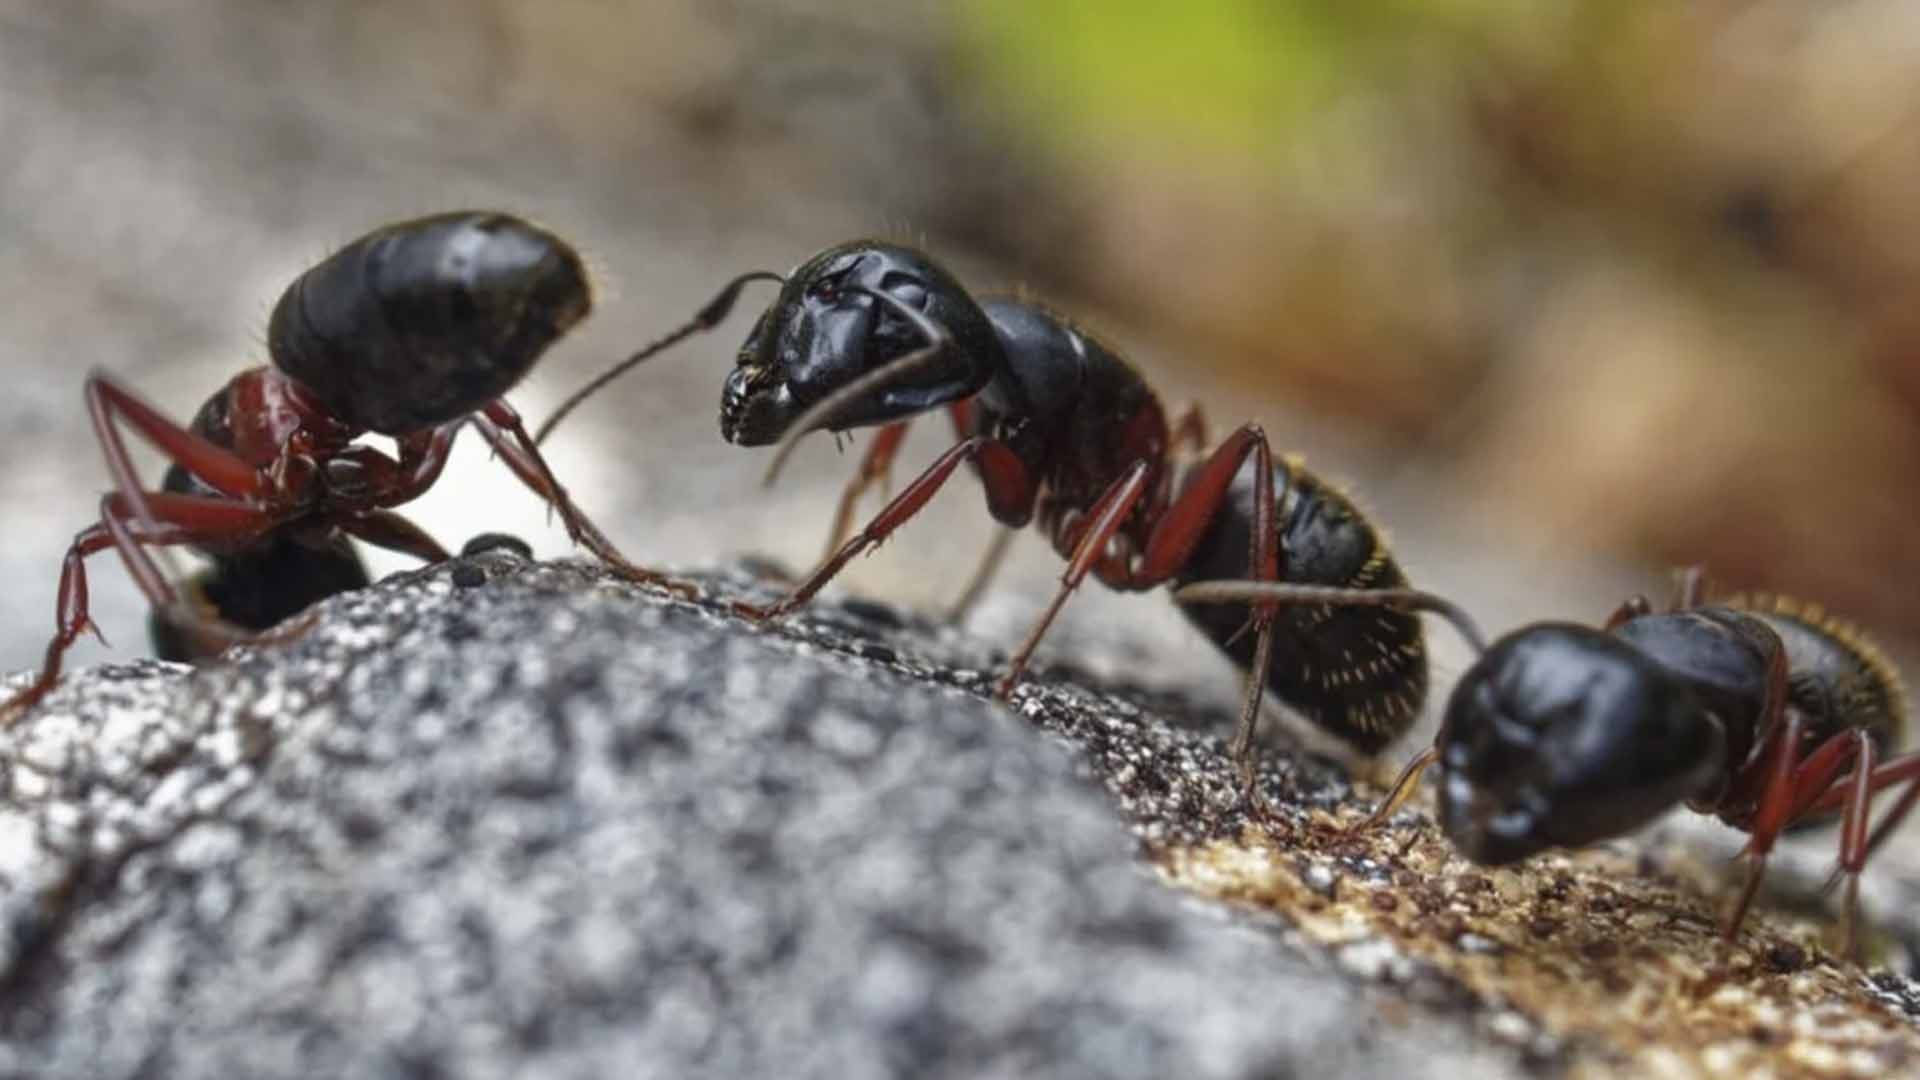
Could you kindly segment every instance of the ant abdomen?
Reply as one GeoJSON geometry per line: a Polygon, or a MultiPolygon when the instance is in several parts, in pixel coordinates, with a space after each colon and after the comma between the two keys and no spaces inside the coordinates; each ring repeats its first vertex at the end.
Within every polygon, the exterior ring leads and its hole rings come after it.
{"type": "MultiPolygon", "coordinates": [[[[215,558],[213,567],[180,584],[186,599],[197,608],[215,613],[222,622],[246,631],[265,632],[327,597],[365,587],[372,582],[367,570],[348,540],[337,536],[312,543],[288,534],[275,534],[254,545],[215,558]]],[[[208,646],[158,607],[149,612],[148,629],[156,655],[165,661],[190,662],[205,660],[219,652],[219,646],[208,646]]]]}
{"type": "MultiPolygon", "coordinates": [[[[1272,661],[1265,682],[1280,699],[1315,724],[1369,755],[1383,749],[1415,723],[1428,691],[1428,663],[1420,619],[1416,614],[1387,608],[1305,604],[1282,606],[1275,619],[1272,661]]],[[[1407,578],[1373,525],[1347,497],[1294,462],[1276,463],[1274,485],[1278,498],[1281,579],[1286,582],[1374,590],[1406,587],[1407,578]]],[[[1218,514],[1173,585],[1243,575],[1251,538],[1254,492],[1251,476],[1241,476],[1231,489],[1231,512],[1218,514]]],[[[1252,664],[1255,642],[1246,632],[1247,609],[1229,605],[1182,605],[1185,614],[1244,668],[1252,664]]]]}
{"type": "Polygon", "coordinates": [[[465,416],[503,395],[531,368],[544,349],[590,312],[591,292],[584,264],[575,250],[559,237],[508,214],[460,211],[381,227],[343,248],[298,277],[281,296],[270,319],[268,341],[273,364],[348,425],[392,436],[418,431],[465,416]]]}
{"type": "Polygon", "coordinates": [[[1816,743],[1840,731],[1856,728],[1867,731],[1883,754],[1903,743],[1907,699],[1899,673],[1861,629],[1826,612],[1821,606],[1770,593],[1749,593],[1714,601],[1715,605],[1744,613],[1771,628],[1785,648],[1789,665],[1788,701],[1808,722],[1808,740],[1816,743]]]}

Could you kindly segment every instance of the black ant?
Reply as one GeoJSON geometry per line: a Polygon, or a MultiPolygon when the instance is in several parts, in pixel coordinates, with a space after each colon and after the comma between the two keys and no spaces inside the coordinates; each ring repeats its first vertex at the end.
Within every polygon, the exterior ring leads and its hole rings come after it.
{"type": "MultiPolygon", "coordinates": [[[[757,620],[781,617],[807,602],[855,556],[881,543],[927,503],[964,460],[981,477],[990,515],[1012,529],[1036,522],[1068,565],[1054,599],[1013,657],[995,692],[1008,697],[1061,605],[1089,573],[1119,591],[1226,575],[1371,588],[1407,583],[1375,529],[1347,498],[1291,460],[1275,461],[1262,428],[1248,422],[1202,459],[1208,440],[1200,412],[1190,407],[1171,423],[1147,382],[1116,351],[1052,311],[1012,297],[975,301],[952,275],[919,250],[870,240],[832,246],[784,277],[760,271],[730,282],[691,322],[615,367],[573,396],[540,429],[541,439],[582,399],[650,355],[725,318],[747,282],[777,280],[783,288],[744,342],[721,398],[720,427],[727,441],[750,446],[783,441],[766,474],[769,485],[797,441],[813,430],[882,425],[841,501],[827,559],[783,599],[768,607],[738,606],[757,620]],[[852,506],[865,488],[886,475],[911,418],[944,407],[960,440],[895,497],[856,536],[846,537],[852,506]]],[[[1234,747],[1248,793],[1254,790],[1252,743],[1264,684],[1312,721],[1367,752],[1377,751],[1413,723],[1427,690],[1427,660],[1418,617],[1398,612],[1257,605],[1245,624],[1204,610],[1188,616],[1250,673],[1234,747]]],[[[975,595],[998,561],[998,542],[967,592],[975,595]]]]}
{"type": "Polygon", "coordinates": [[[1362,829],[1379,825],[1410,797],[1424,768],[1440,764],[1439,823],[1461,855],[1484,866],[1512,863],[1548,848],[1580,846],[1628,833],[1681,803],[1748,833],[1749,876],[1723,930],[1732,939],[1757,892],[1773,843],[1784,830],[1843,812],[1835,881],[1845,878],[1844,952],[1854,954],[1859,873],[1920,797],[1920,751],[1881,759],[1897,745],[1905,728],[1905,697],[1898,675],[1861,631],[1814,606],[1763,593],[1710,600],[1702,573],[1690,569],[1679,576],[1670,610],[1656,614],[1643,596],[1627,602],[1599,629],[1566,622],[1525,625],[1489,646],[1469,616],[1443,599],[1405,589],[1331,595],[1259,582],[1202,582],[1181,589],[1174,598],[1183,603],[1304,601],[1434,611],[1450,619],[1479,654],[1450,695],[1435,744],[1412,760],[1362,829]],[[1869,834],[1870,803],[1878,792],[1904,782],[1908,788],[1869,834]]]}
{"type": "Polygon", "coordinates": [[[551,344],[589,313],[592,296],[582,260],[555,235],[503,213],[459,212],[387,225],[354,241],[294,280],[272,312],[267,335],[271,365],[247,369],[211,397],[184,429],[102,371],[90,374],[84,387],[89,413],[116,487],[101,499],[99,522],[76,535],[65,557],[58,591],[57,630],[36,680],[0,706],[0,721],[12,720],[43,697],[58,681],[63,656],[83,631],[96,630],[90,618],[84,559],[111,546],[117,550],[150,603],[159,651],[176,658],[204,658],[277,623],[321,596],[367,583],[346,536],[435,562],[449,558],[440,544],[391,508],[418,498],[441,476],[457,431],[471,423],[518,478],[557,509],[571,536],[623,574],[644,582],[689,589],[627,562],[565,494],[514,410],[502,398],[551,344]],[[214,570],[190,583],[186,601],[145,549],[185,544],[213,558],[214,570]],[[142,490],[116,420],[127,423],[173,462],[159,491],[142,490]],[[394,438],[398,460],[353,441],[369,431],[394,438]]]}

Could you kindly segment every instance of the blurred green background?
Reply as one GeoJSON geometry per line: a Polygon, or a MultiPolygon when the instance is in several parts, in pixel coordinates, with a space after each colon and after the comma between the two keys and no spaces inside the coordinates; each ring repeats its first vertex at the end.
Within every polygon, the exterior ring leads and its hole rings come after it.
{"type": "Polygon", "coordinates": [[[973,91],[999,103],[1010,130],[1067,176],[1089,218],[1072,281],[1105,304],[1144,313],[1187,345],[1181,355],[1351,428],[1398,456],[1441,465],[1457,511],[1557,544],[1653,562],[1705,561],[1728,581],[1800,592],[1909,633],[1920,624],[1913,583],[1920,547],[1913,478],[1920,461],[1916,289],[1920,284],[1920,7],[1899,3],[1644,2],[1218,3],[1183,5],[977,0],[962,5],[957,55],[973,91]]]}

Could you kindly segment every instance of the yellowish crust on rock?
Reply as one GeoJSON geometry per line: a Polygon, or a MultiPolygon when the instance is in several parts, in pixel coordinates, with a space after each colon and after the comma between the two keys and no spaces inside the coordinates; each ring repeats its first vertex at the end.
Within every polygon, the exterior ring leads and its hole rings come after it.
{"type": "Polygon", "coordinates": [[[1171,881],[1196,893],[1279,915],[1354,971],[1395,983],[1453,982],[1493,1008],[1481,1022],[1490,1037],[1538,1054],[1573,1048],[1577,1074],[1597,1076],[1888,1076],[1920,1070],[1920,1029],[1874,994],[1864,975],[1822,951],[1820,924],[1772,913],[1751,915],[1736,941],[1722,940],[1713,904],[1693,882],[1603,850],[1545,855],[1510,868],[1481,868],[1457,856],[1429,821],[1357,835],[1346,832],[1360,817],[1315,812],[1303,826],[1250,830],[1239,840],[1165,850],[1158,866],[1171,881]]]}

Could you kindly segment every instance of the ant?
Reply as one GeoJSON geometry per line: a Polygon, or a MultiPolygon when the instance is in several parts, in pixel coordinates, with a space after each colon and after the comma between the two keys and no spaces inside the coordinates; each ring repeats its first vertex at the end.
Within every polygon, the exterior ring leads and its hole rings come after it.
{"type": "MultiPolygon", "coordinates": [[[[781,282],[780,292],[744,342],[721,396],[720,423],[723,438],[743,447],[781,443],[765,475],[769,486],[797,442],[811,431],[881,425],[842,498],[825,561],[772,606],[735,605],[757,621],[778,618],[805,604],[854,557],[876,546],[923,508],[962,462],[969,462],[984,486],[988,512],[1008,530],[1036,524],[1068,564],[1053,600],[1011,660],[995,696],[1008,698],[1057,612],[1089,573],[1115,590],[1134,591],[1226,575],[1365,588],[1400,588],[1407,581],[1377,532],[1350,500],[1290,459],[1276,459],[1259,424],[1243,424],[1208,454],[1206,423],[1193,406],[1170,421],[1152,388],[1114,349],[1052,310],[1010,296],[977,301],[934,259],[913,248],[864,239],[827,248],[785,277],[761,270],[734,279],[688,323],[614,367],[576,393],[539,429],[543,439],[580,401],[644,359],[725,319],[746,284],[760,279],[781,282]],[[852,508],[863,490],[886,477],[911,419],[943,408],[959,439],[856,534],[847,537],[852,508]]],[[[1202,610],[1188,613],[1194,623],[1249,672],[1233,750],[1250,801],[1256,793],[1252,745],[1264,685],[1320,726],[1370,754],[1411,726],[1427,691],[1427,660],[1419,617],[1401,612],[1258,604],[1244,623],[1202,610]]],[[[977,596],[1005,548],[997,539],[966,593],[977,596]]]]}
{"type": "Polygon", "coordinates": [[[450,557],[438,542],[391,508],[417,498],[440,478],[458,430],[471,423],[519,479],[558,511],[571,537],[627,577],[683,592],[692,588],[628,563],[573,503],[543,459],[517,413],[500,397],[524,376],[544,351],[591,310],[591,290],[581,257],[559,237],[503,212],[453,212],[384,226],[352,242],[295,279],[276,303],[268,328],[269,366],[249,368],[216,392],[183,429],[105,372],[94,371],[84,383],[89,415],[116,486],[101,499],[99,521],[76,535],[65,556],[58,591],[56,631],[35,681],[0,706],[0,722],[11,721],[46,695],[58,681],[63,656],[83,632],[92,630],[84,559],[111,546],[148,599],[158,651],[172,658],[204,658],[249,639],[324,596],[368,583],[347,536],[436,563],[450,557]],[[187,544],[213,559],[214,569],[188,583],[185,599],[147,549],[187,544]],[[142,490],[118,425],[123,421],[172,461],[160,491],[142,490]],[[353,441],[368,432],[393,438],[398,459],[353,441]]]}
{"type": "Polygon", "coordinates": [[[1407,589],[1337,596],[1252,581],[1195,583],[1175,593],[1181,603],[1308,601],[1439,613],[1452,622],[1478,654],[1450,695],[1435,742],[1411,761],[1361,830],[1378,826],[1410,797],[1424,768],[1440,765],[1438,817],[1458,852],[1479,865],[1505,865],[1552,847],[1576,847],[1631,832],[1681,803],[1749,834],[1749,876],[1723,928],[1729,941],[1737,934],[1759,886],[1774,842],[1783,831],[1842,813],[1838,864],[1829,886],[1844,878],[1843,949],[1855,955],[1859,875],[1871,856],[1920,800],[1920,751],[1886,757],[1905,729],[1905,695],[1896,672],[1860,630],[1815,606],[1771,594],[1744,594],[1713,600],[1703,573],[1693,567],[1678,574],[1670,609],[1657,613],[1643,596],[1630,599],[1599,628],[1551,621],[1524,626],[1489,645],[1468,615],[1441,598],[1407,589]],[[1868,834],[1870,804],[1877,793],[1904,782],[1907,789],[1868,834]]]}
{"type": "MultiPolygon", "coordinates": [[[[245,632],[262,633],[295,616],[320,600],[372,584],[367,568],[344,535],[323,538],[318,547],[290,535],[269,533],[254,544],[228,551],[209,553],[214,565],[180,584],[187,608],[215,613],[220,621],[245,632]]],[[[197,662],[214,658],[225,646],[221,638],[192,633],[179,625],[178,620],[155,608],[148,615],[149,636],[158,659],[175,662],[197,662]]],[[[170,480],[180,471],[176,465],[168,474],[170,480]]]]}

